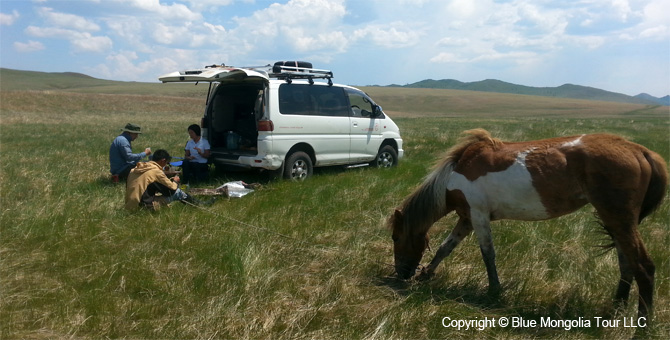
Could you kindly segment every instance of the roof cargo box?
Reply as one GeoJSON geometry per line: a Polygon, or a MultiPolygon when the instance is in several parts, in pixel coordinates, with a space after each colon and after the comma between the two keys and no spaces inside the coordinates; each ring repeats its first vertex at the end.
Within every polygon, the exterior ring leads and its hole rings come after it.
{"type": "Polygon", "coordinates": [[[288,70],[296,72],[308,72],[308,69],[313,69],[312,63],[303,61],[279,61],[274,64],[272,71],[274,73],[282,73],[282,66],[288,67],[283,70],[288,70]]]}

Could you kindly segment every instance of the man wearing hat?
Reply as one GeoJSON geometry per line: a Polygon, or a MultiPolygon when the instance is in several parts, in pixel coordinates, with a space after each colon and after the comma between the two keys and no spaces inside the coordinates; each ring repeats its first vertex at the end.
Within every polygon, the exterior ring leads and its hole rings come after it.
{"type": "Polygon", "coordinates": [[[114,180],[121,179],[126,179],[132,168],[134,168],[138,161],[151,154],[151,148],[146,148],[143,152],[134,154],[132,153],[131,142],[135,140],[141,133],[141,127],[132,123],[128,123],[122,130],[122,133],[114,139],[110,147],[109,153],[110,167],[110,171],[114,180]]]}

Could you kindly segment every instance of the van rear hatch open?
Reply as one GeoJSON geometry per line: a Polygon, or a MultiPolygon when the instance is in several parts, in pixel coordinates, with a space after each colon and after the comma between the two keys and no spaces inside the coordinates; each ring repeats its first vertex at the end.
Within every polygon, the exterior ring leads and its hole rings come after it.
{"type": "MultiPolygon", "coordinates": [[[[201,121],[202,135],[211,144],[211,162],[238,165],[243,163],[239,157],[255,158],[258,154],[258,141],[259,131],[263,131],[267,135],[271,130],[264,128],[265,121],[259,121],[262,117],[262,97],[259,97],[269,82],[268,74],[265,70],[220,66],[205,67],[207,68],[173,72],[160,76],[159,80],[164,83],[191,83],[206,82],[210,83],[206,104],[205,113],[201,121]]],[[[253,159],[248,162],[257,161],[253,159]]]]}
{"type": "Polygon", "coordinates": [[[164,83],[173,82],[218,82],[228,80],[240,80],[249,77],[257,77],[269,79],[268,74],[264,71],[259,71],[251,69],[219,66],[208,68],[173,72],[160,76],[159,80],[164,83]]]}

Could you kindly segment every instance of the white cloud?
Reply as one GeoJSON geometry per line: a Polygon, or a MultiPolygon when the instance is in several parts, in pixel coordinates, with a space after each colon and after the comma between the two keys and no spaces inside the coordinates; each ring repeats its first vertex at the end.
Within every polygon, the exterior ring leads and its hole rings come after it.
{"type": "Polygon", "coordinates": [[[470,41],[468,38],[454,37],[445,37],[438,40],[435,44],[435,46],[440,47],[461,47],[466,46],[468,45],[470,41]]]}
{"type": "Polygon", "coordinates": [[[238,25],[234,32],[242,37],[264,38],[277,36],[283,31],[302,35],[297,37],[290,36],[284,37],[288,40],[295,38],[303,38],[303,35],[317,35],[325,31],[337,30],[337,25],[346,14],[345,8],[342,0],[329,1],[325,0],[291,0],[285,4],[272,3],[268,8],[257,11],[247,18],[234,18],[238,25]]]}
{"type": "Polygon", "coordinates": [[[612,0],[611,3],[613,9],[619,19],[623,22],[624,22],[628,21],[629,17],[632,13],[632,9],[631,8],[628,0],[612,0]]]}
{"type": "Polygon", "coordinates": [[[460,57],[453,53],[447,52],[440,52],[439,54],[429,59],[430,62],[435,63],[460,63],[467,62],[468,60],[460,57]]]}
{"type": "Polygon", "coordinates": [[[349,42],[343,33],[339,31],[327,32],[315,34],[308,34],[304,32],[304,29],[300,28],[291,29],[291,28],[283,27],[281,34],[297,38],[293,39],[289,39],[289,43],[299,52],[306,52],[322,50],[330,50],[334,53],[340,53],[346,51],[349,42]]]}
{"type": "Polygon", "coordinates": [[[15,10],[10,14],[0,13],[0,26],[4,25],[9,26],[13,25],[15,21],[19,18],[19,13],[15,10]]]}
{"type": "Polygon", "coordinates": [[[54,28],[52,27],[48,28],[33,26],[28,26],[25,30],[26,34],[33,36],[40,37],[51,37],[64,39],[68,39],[80,33],[71,30],[59,28],[54,28]]]}
{"type": "Polygon", "coordinates": [[[409,26],[401,22],[396,22],[388,25],[371,25],[359,30],[354,31],[353,36],[358,40],[367,38],[376,45],[386,48],[399,48],[417,45],[423,35],[423,32],[407,28],[403,28],[409,26]]]}
{"type": "Polygon", "coordinates": [[[606,38],[599,36],[576,36],[568,39],[575,43],[580,47],[585,47],[589,49],[596,49],[603,46],[606,42],[606,38]]]}
{"type": "MultiPolygon", "coordinates": [[[[104,64],[99,64],[93,67],[88,70],[89,74],[99,77],[108,79],[125,80],[136,80],[140,77],[147,75],[150,81],[156,81],[159,75],[178,70],[190,68],[202,68],[206,63],[202,63],[198,61],[198,53],[194,51],[181,49],[162,49],[151,58],[140,62],[140,56],[133,51],[123,51],[109,55],[106,59],[104,64]]],[[[213,63],[209,60],[209,64],[213,63]]]]}
{"type": "Polygon", "coordinates": [[[78,32],[70,29],[56,28],[51,27],[47,28],[32,26],[28,26],[25,30],[26,34],[37,37],[48,38],[55,38],[68,40],[77,52],[103,52],[110,49],[113,44],[112,40],[108,37],[104,36],[93,36],[87,32],[78,32]]]}
{"type": "Polygon", "coordinates": [[[205,12],[214,10],[219,7],[232,5],[236,0],[184,0],[189,3],[190,8],[197,12],[205,12]]]}
{"type": "Polygon", "coordinates": [[[668,26],[664,25],[660,25],[658,26],[645,29],[641,32],[639,36],[642,38],[648,38],[656,40],[667,39],[670,35],[670,30],[668,26]]]}
{"type": "Polygon", "coordinates": [[[52,8],[43,7],[38,10],[40,16],[46,19],[46,21],[58,27],[68,28],[73,29],[79,31],[87,31],[91,32],[100,30],[100,27],[96,24],[80,16],[75,15],[66,13],[54,12],[52,8]]]}
{"type": "Polygon", "coordinates": [[[208,43],[219,40],[219,36],[224,35],[225,31],[218,28],[212,25],[186,23],[180,26],[172,26],[161,23],[153,25],[151,36],[154,40],[160,44],[165,45],[173,45],[182,48],[195,48],[202,47],[208,43]]]}
{"type": "Polygon", "coordinates": [[[219,33],[225,33],[226,31],[225,27],[221,25],[214,25],[206,22],[202,24],[210,31],[210,33],[216,34],[219,33]]]}
{"type": "Polygon", "coordinates": [[[670,19],[668,19],[668,13],[670,13],[670,2],[663,0],[654,0],[644,7],[643,12],[643,20],[640,26],[641,30],[640,35],[641,38],[647,38],[657,40],[661,40],[670,38],[670,19]]]}
{"type": "Polygon", "coordinates": [[[109,37],[103,36],[92,36],[88,33],[84,33],[83,35],[77,38],[70,40],[71,45],[74,47],[75,51],[86,52],[94,52],[101,53],[111,49],[113,45],[112,41],[109,37]]]}
{"type": "Polygon", "coordinates": [[[26,53],[33,52],[45,49],[44,45],[40,42],[34,41],[31,40],[26,43],[16,42],[13,44],[15,49],[19,52],[26,53]]]}
{"type": "Polygon", "coordinates": [[[154,14],[158,16],[156,19],[176,19],[184,21],[193,21],[202,19],[202,15],[199,13],[191,11],[185,4],[174,3],[170,5],[161,4],[159,0],[116,0],[116,1],[124,4],[128,4],[135,8],[143,10],[154,14]]]}
{"type": "Polygon", "coordinates": [[[657,24],[662,24],[666,25],[670,23],[670,19],[668,17],[668,13],[670,13],[670,2],[663,0],[654,0],[649,2],[645,7],[644,5],[643,14],[644,22],[652,25],[657,24]]]}
{"type": "Polygon", "coordinates": [[[145,32],[145,24],[141,18],[125,15],[105,19],[107,27],[110,29],[109,34],[117,40],[121,41],[126,44],[129,48],[133,48],[140,53],[152,53],[153,49],[144,40],[146,35],[145,32]]]}
{"type": "Polygon", "coordinates": [[[526,62],[536,58],[537,54],[532,52],[520,51],[515,51],[507,53],[503,53],[496,51],[490,51],[490,53],[484,53],[477,56],[469,62],[490,61],[498,61],[500,60],[511,61],[516,64],[525,64],[526,62]]]}
{"type": "Polygon", "coordinates": [[[168,45],[174,43],[175,37],[178,35],[180,35],[179,32],[175,32],[175,30],[180,30],[185,33],[185,27],[178,28],[174,27],[169,27],[159,22],[155,27],[153,31],[152,36],[156,41],[162,44],[168,45]]]}

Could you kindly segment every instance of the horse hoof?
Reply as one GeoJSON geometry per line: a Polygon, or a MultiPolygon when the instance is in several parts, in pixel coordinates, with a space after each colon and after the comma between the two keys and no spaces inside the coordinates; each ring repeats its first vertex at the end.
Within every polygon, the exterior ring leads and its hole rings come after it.
{"type": "Polygon", "coordinates": [[[489,297],[495,298],[499,298],[502,294],[502,287],[499,285],[495,285],[497,286],[489,286],[488,292],[487,293],[489,297]]]}
{"type": "Polygon", "coordinates": [[[425,267],[420,270],[415,277],[416,280],[419,281],[426,281],[430,279],[435,275],[433,271],[430,271],[425,267]]]}

